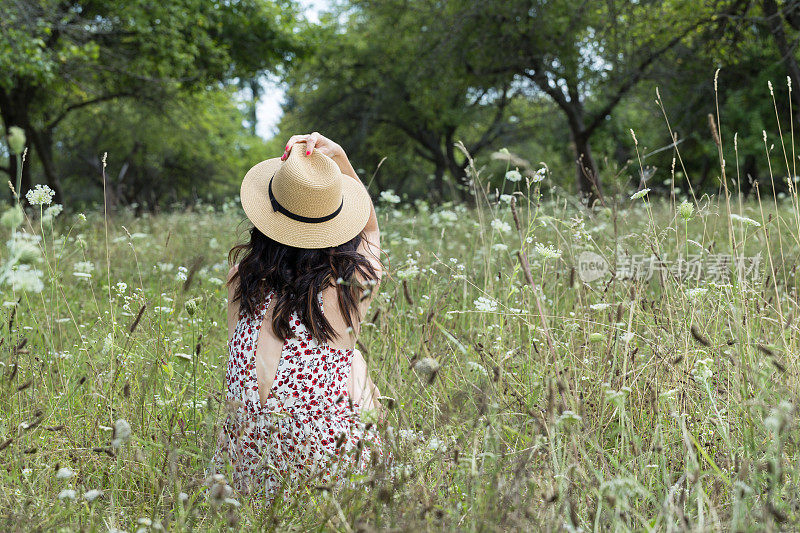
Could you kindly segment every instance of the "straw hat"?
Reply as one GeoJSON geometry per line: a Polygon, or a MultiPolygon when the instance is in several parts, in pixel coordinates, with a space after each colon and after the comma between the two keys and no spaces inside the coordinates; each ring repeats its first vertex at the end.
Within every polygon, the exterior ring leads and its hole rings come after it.
{"type": "Polygon", "coordinates": [[[361,232],[366,225],[371,211],[371,199],[366,189],[359,181],[341,173],[337,164],[329,157],[316,150],[309,156],[305,156],[306,148],[302,141],[294,146],[285,162],[277,158],[268,159],[257,164],[246,173],[241,186],[240,197],[245,214],[262,233],[279,243],[300,248],[313,249],[337,246],[349,241],[361,232]]]}

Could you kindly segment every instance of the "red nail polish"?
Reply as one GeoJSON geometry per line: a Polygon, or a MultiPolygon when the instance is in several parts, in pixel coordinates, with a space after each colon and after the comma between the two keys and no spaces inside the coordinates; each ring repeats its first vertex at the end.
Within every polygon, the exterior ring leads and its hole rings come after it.
{"type": "Polygon", "coordinates": [[[307,151],[306,154],[306,155],[310,155],[311,151],[307,151]]]}

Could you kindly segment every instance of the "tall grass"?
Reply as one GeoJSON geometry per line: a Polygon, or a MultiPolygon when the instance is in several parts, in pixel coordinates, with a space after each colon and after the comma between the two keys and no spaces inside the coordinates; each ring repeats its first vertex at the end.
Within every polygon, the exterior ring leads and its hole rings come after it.
{"type": "MultiPolygon", "coordinates": [[[[85,221],[68,214],[41,225],[38,213],[26,217],[24,231],[43,235],[41,267],[47,277],[43,293],[5,293],[0,382],[0,520],[5,530],[175,530],[272,529],[366,531],[380,529],[421,530],[781,530],[797,528],[800,520],[797,408],[798,301],[795,265],[800,247],[796,189],[784,201],[738,198],[734,148],[721,172],[726,185],[717,196],[685,197],[693,209],[681,208],[681,192],[667,200],[623,197],[591,211],[551,187],[552,176],[522,166],[523,181],[504,181],[504,191],[492,189],[478,164],[470,165],[476,200],[473,206],[379,205],[382,242],[392,269],[365,319],[360,345],[390,412],[383,434],[397,461],[391,478],[381,466],[346,489],[311,488],[268,509],[239,494],[223,502],[205,491],[205,472],[224,413],[226,253],[244,227],[236,202],[219,207],[200,205],[159,216],[87,213],[85,221]],[[649,279],[621,279],[620,265],[636,254],[674,262],[697,255],[709,266],[719,254],[748,259],[760,252],[763,259],[757,272],[727,270],[729,279],[678,275],[662,270],[649,279]],[[579,256],[588,251],[603,257],[610,273],[591,283],[580,280],[579,256]]],[[[720,139],[721,155],[732,150],[720,139]]]]}

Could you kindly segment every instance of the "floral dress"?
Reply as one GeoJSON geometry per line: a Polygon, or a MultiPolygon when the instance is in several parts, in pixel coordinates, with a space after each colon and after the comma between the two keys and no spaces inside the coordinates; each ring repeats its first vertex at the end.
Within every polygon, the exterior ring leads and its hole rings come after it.
{"type": "MultiPolygon", "coordinates": [[[[264,404],[260,402],[256,370],[256,349],[259,331],[273,294],[269,292],[266,300],[252,317],[241,313],[229,347],[229,357],[226,374],[228,406],[231,410],[222,428],[211,467],[221,469],[227,460],[232,466],[231,484],[243,493],[263,495],[270,502],[278,491],[287,499],[293,490],[303,486],[331,488],[347,479],[350,473],[363,473],[371,463],[384,457],[383,444],[374,426],[361,421],[359,406],[350,401],[347,384],[354,353],[354,349],[337,349],[316,341],[294,312],[289,322],[294,336],[285,340],[272,387],[264,404]]],[[[318,303],[322,307],[321,294],[318,303]]]]}

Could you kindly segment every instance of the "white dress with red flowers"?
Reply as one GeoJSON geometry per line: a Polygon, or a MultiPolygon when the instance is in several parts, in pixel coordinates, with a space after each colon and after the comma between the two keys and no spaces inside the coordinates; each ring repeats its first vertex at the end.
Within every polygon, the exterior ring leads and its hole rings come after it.
{"type": "Polygon", "coordinates": [[[353,349],[338,349],[316,341],[294,313],[289,323],[294,337],[285,340],[272,387],[264,404],[260,402],[255,362],[258,333],[272,297],[271,291],[253,317],[241,314],[229,346],[229,357],[226,375],[228,404],[231,411],[223,426],[212,463],[216,469],[223,470],[226,460],[232,467],[231,484],[240,491],[251,494],[262,494],[270,501],[279,490],[287,499],[293,490],[304,487],[329,487],[346,479],[350,473],[365,471],[374,456],[375,460],[383,457],[383,446],[375,428],[361,420],[359,407],[349,399],[347,384],[354,353],[353,349]]]}

